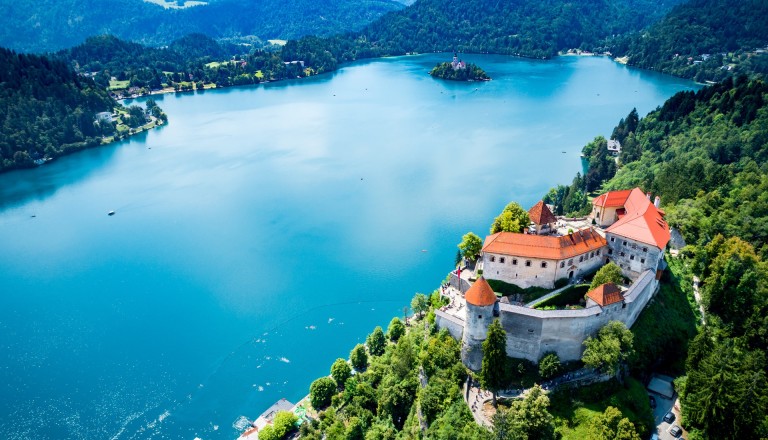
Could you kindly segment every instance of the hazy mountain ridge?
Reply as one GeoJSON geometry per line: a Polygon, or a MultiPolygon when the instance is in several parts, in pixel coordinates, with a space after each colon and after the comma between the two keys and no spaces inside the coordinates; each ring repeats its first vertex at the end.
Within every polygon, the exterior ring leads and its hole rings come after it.
{"type": "Polygon", "coordinates": [[[165,9],[159,5],[137,0],[128,1],[112,0],[76,0],[66,3],[49,0],[21,0],[0,5],[0,12],[5,17],[3,26],[0,30],[0,46],[27,52],[43,52],[71,47],[94,35],[112,34],[124,39],[152,45],[162,45],[191,33],[201,33],[213,37],[255,35],[261,38],[296,38],[306,35],[326,35],[356,30],[387,12],[403,8],[403,3],[393,0],[295,0],[288,2],[273,0],[229,0],[209,1],[207,5],[181,9],[165,9]]]}

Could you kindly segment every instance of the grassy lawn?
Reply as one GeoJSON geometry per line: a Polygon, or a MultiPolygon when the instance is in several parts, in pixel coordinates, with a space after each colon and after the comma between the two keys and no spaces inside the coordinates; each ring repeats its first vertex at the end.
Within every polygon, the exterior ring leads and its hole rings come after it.
{"type": "Polygon", "coordinates": [[[507,283],[499,280],[493,280],[487,279],[488,283],[495,292],[504,296],[520,294],[523,296],[523,302],[527,303],[543,296],[552,291],[554,289],[550,289],[538,287],[531,287],[524,289],[512,284],[507,283]]]}
{"type": "Polygon", "coordinates": [[[562,309],[568,306],[579,305],[580,301],[582,301],[589,288],[589,284],[582,284],[570,286],[555,296],[535,306],[536,309],[541,309],[547,307],[554,307],[557,309],[562,309]]]}
{"type": "Polygon", "coordinates": [[[689,300],[687,290],[692,289],[690,276],[679,258],[668,258],[669,268],[662,278],[659,293],[649,303],[640,315],[631,329],[634,336],[633,342],[635,354],[630,361],[633,372],[640,374],[648,373],[654,370],[672,375],[683,373],[685,368],[684,363],[687,356],[687,343],[697,334],[697,308],[689,300]]]}
{"type": "Polygon", "coordinates": [[[126,80],[122,81],[114,80],[110,80],[109,89],[112,90],[120,90],[128,88],[130,81],[126,80]]]}
{"type": "Polygon", "coordinates": [[[579,440],[589,438],[589,424],[597,415],[603,413],[608,406],[616,407],[633,423],[641,438],[648,438],[653,425],[653,418],[646,390],[640,382],[632,378],[628,378],[624,387],[615,380],[572,390],[562,390],[550,395],[551,406],[550,411],[555,418],[557,430],[562,436],[562,440],[579,440]]]}

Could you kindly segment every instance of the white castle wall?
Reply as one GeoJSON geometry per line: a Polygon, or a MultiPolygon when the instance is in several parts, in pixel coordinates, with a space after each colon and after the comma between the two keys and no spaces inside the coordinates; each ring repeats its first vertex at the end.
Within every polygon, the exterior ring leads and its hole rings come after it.
{"type": "Polygon", "coordinates": [[[611,233],[606,233],[606,240],[608,243],[608,255],[613,262],[621,267],[624,275],[633,278],[645,270],[656,270],[660,261],[663,256],[663,252],[655,246],[615,235],[611,233]]]}

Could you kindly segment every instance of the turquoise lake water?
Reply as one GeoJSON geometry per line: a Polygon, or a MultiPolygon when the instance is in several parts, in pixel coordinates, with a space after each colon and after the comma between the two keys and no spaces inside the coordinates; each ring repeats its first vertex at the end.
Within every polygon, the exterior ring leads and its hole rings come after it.
{"type": "Polygon", "coordinates": [[[83,439],[233,439],[240,433],[234,426],[241,416],[254,418],[280,397],[295,401],[305,395],[312,380],[327,373],[334,359],[344,356],[374,328],[401,314],[415,292],[432,292],[450,270],[462,235],[471,230],[484,237],[494,216],[512,199],[529,208],[554,184],[568,184],[581,168],[579,149],[596,135],[606,135],[635,106],[643,116],[677,91],[699,88],[689,81],[627,68],[604,58],[563,57],[545,62],[498,56],[465,56],[488,72],[493,82],[453,83],[431,79],[426,72],[449,54],[385,59],[358,63],[322,77],[243,88],[154,97],[169,116],[171,124],[121,143],[78,153],[37,169],[0,174],[0,438],[83,439]]]}

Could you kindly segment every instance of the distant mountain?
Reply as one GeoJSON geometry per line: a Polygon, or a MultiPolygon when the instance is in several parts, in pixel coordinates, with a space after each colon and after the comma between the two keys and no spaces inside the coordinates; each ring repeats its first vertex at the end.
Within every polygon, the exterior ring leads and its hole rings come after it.
{"type": "Polygon", "coordinates": [[[656,70],[701,81],[708,80],[720,80],[734,73],[757,74],[768,74],[768,56],[762,53],[768,43],[768,0],[692,0],[674,8],[665,18],[644,31],[613,39],[608,45],[614,54],[627,57],[628,64],[639,67],[656,70]]]}
{"type": "Polygon", "coordinates": [[[155,0],[151,3],[143,0],[72,0],[65,2],[54,0],[5,0],[0,3],[3,25],[0,29],[0,45],[29,52],[51,51],[73,46],[94,35],[112,34],[124,39],[155,45],[162,45],[191,33],[200,33],[213,37],[227,37],[253,35],[263,39],[287,39],[310,35],[326,35],[357,30],[387,12],[403,8],[403,2],[394,0],[293,0],[289,1],[269,0],[210,0],[206,2],[189,2],[185,4],[204,3],[197,6],[182,8],[165,8],[159,5],[184,5],[184,1],[155,0]]]}

